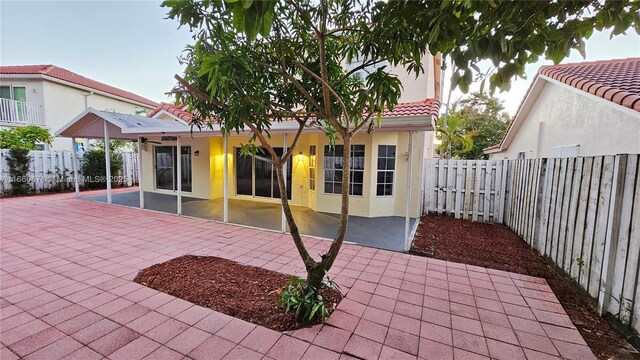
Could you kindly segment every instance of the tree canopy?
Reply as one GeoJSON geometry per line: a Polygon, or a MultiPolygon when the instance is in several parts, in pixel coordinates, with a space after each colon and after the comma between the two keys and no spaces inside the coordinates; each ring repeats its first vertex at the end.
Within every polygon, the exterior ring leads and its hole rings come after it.
{"type": "Polygon", "coordinates": [[[451,157],[462,159],[487,159],[488,155],[483,153],[484,148],[497,144],[501,139],[510,121],[510,115],[504,111],[504,106],[500,100],[485,93],[476,92],[460,99],[453,104],[447,116],[447,126],[440,131],[439,138],[443,141],[437,152],[443,154],[451,149],[451,157]]]}
{"type": "Polygon", "coordinates": [[[38,143],[51,144],[53,138],[47,129],[37,126],[30,125],[30,126],[19,127],[8,129],[0,130],[0,148],[7,149],[15,149],[17,148],[31,150],[35,150],[38,143]]]}
{"type": "Polygon", "coordinates": [[[508,90],[512,79],[517,76],[525,79],[525,65],[535,62],[542,56],[557,64],[569,55],[572,49],[578,50],[584,58],[586,52],[584,40],[590,37],[594,30],[612,29],[612,36],[622,34],[632,26],[640,34],[640,2],[631,0],[580,0],[524,1],[490,0],[485,1],[463,0],[390,0],[380,14],[386,26],[406,28],[424,35],[432,53],[439,52],[451,58],[455,66],[451,81],[454,88],[459,86],[465,94],[477,74],[481,73],[477,63],[483,60],[490,60],[495,68],[489,73],[490,89],[508,90]]]}
{"type": "Polygon", "coordinates": [[[282,169],[295,151],[298,140],[305,129],[314,128],[323,132],[332,144],[338,142],[343,146],[342,164],[351,164],[351,138],[363,129],[373,130],[385,109],[394,109],[402,92],[401,79],[388,71],[390,66],[399,65],[416,74],[423,72],[421,59],[427,52],[427,45],[422,35],[415,34],[411,29],[387,27],[380,22],[381,7],[368,0],[320,1],[316,3],[293,0],[271,1],[219,1],[165,1],[170,16],[191,29],[194,42],[186,48],[181,59],[186,68],[184,76],[175,76],[179,83],[176,89],[178,100],[186,103],[196,116],[195,127],[211,127],[214,122],[220,124],[223,134],[250,130],[253,138],[241,149],[245,153],[258,153],[260,147],[266,149],[265,160],[271,162],[276,170],[284,213],[293,239],[309,274],[308,279],[316,288],[333,263],[345,238],[349,211],[349,193],[350,171],[342,171],[340,222],[329,250],[315,259],[307,251],[289,207],[282,169]],[[278,156],[270,142],[271,124],[284,121],[297,121],[298,129],[288,150],[278,156]],[[354,76],[363,70],[365,77],[354,76]]]}

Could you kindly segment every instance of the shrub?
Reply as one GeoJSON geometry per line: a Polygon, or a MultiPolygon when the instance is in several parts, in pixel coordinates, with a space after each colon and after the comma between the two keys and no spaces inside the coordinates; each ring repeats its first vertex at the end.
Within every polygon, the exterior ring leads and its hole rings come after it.
{"type": "Polygon", "coordinates": [[[28,194],[32,188],[28,176],[31,159],[29,155],[29,150],[25,148],[13,148],[9,150],[9,156],[7,157],[7,161],[9,168],[10,182],[12,190],[12,194],[17,195],[28,194]]]}
{"type": "MultiPolygon", "coordinates": [[[[82,167],[82,173],[84,177],[84,187],[88,189],[100,189],[106,187],[106,170],[105,153],[104,149],[94,148],[84,153],[84,159],[82,167]]],[[[112,152],[110,155],[110,168],[112,177],[117,176],[119,173],[123,165],[122,158],[119,153],[112,152]]]]}
{"type": "MultiPolygon", "coordinates": [[[[295,311],[296,316],[301,317],[305,320],[312,321],[318,319],[324,322],[329,314],[329,310],[326,304],[326,300],[320,291],[307,283],[305,279],[298,278],[294,276],[290,276],[290,281],[287,287],[282,290],[278,302],[278,307],[284,307],[285,313],[291,311],[295,311]]],[[[322,285],[332,288],[339,288],[338,284],[328,279],[322,285]]]]}
{"type": "Polygon", "coordinates": [[[48,130],[37,126],[30,125],[30,126],[19,127],[10,129],[0,130],[0,148],[10,149],[17,148],[32,150],[36,150],[36,143],[42,143],[51,144],[52,138],[48,130]]]}

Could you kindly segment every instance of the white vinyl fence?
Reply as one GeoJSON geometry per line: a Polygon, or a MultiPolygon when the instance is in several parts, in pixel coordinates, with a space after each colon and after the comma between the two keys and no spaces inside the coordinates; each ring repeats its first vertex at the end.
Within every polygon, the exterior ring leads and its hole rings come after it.
{"type": "Polygon", "coordinates": [[[638,287],[640,246],[640,176],[638,155],[607,156],[517,160],[426,160],[424,213],[445,215],[477,221],[503,223],[507,225],[535,249],[546,256],[573,279],[596,300],[602,313],[609,312],[622,322],[640,332],[640,285],[638,287]]]}
{"type": "MultiPolygon", "coordinates": [[[[65,189],[71,189],[74,187],[72,151],[30,151],[31,160],[29,173],[27,177],[34,191],[38,192],[53,191],[65,189]]],[[[115,175],[123,179],[123,185],[130,186],[138,183],[138,167],[136,154],[132,152],[122,152],[123,164],[120,174],[115,175]]],[[[7,158],[9,155],[9,149],[0,149],[0,195],[10,194],[11,187],[9,169],[7,162],[7,158]]],[[[82,175],[83,153],[78,153],[79,161],[79,183],[81,187],[84,183],[82,175]]]]}

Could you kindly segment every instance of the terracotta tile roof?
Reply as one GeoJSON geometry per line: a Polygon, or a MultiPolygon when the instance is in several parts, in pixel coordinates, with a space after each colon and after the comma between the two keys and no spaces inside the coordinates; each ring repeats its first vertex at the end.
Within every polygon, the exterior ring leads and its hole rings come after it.
{"type": "MultiPolygon", "coordinates": [[[[538,75],[543,75],[578,89],[603,98],[625,107],[635,110],[640,112],[640,58],[627,58],[588,62],[543,66],[538,70],[538,75]]],[[[488,147],[482,150],[487,151],[499,149],[513,125],[513,120],[504,133],[500,143],[488,147]]],[[[521,102],[517,114],[520,110],[529,94],[534,82],[530,87],[521,102]]]]}
{"type": "Polygon", "coordinates": [[[24,65],[22,66],[0,66],[0,74],[31,75],[43,75],[99,91],[140,103],[153,107],[158,106],[157,102],[148,99],[130,92],[87,78],[63,68],[52,65],[24,65]]]}
{"type": "Polygon", "coordinates": [[[193,114],[185,110],[182,109],[186,106],[182,104],[178,105],[162,102],[157,106],[157,107],[148,114],[149,117],[152,117],[161,111],[165,111],[175,116],[188,123],[190,123],[193,118],[193,114]]]}
{"type": "Polygon", "coordinates": [[[440,109],[440,101],[432,98],[428,98],[422,101],[414,102],[399,103],[394,107],[393,111],[384,110],[383,117],[396,117],[425,116],[430,115],[438,117],[440,109]]]}
{"type": "Polygon", "coordinates": [[[619,105],[640,111],[640,58],[630,58],[626,59],[620,59],[548,66],[541,67],[539,73],[576,88],[613,102],[619,105]]]}
{"type": "MultiPolygon", "coordinates": [[[[383,117],[401,117],[424,116],[432,115],[437,117],[440,109],[440,100],[429,98],[422,101],[416,102],[398,103],[392,111],[385,110],[383,113],[383,117]]],[[[150,112],[148,116],[151,117],[164,110],[189,123],[193,118],[194,115],[184,109],[184,105],[178,105],[161,102],[154,110],[150,112]]]]}

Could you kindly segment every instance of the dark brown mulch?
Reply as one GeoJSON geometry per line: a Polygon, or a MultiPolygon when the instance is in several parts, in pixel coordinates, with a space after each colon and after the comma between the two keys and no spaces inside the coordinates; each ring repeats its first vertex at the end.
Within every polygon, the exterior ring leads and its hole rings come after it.
{"type": "MultiPolygon", "coordinates": [[[[243,320],[278,331],[294,330],[315,324],[296,317],[293,312],[284,313],[284,309],[276,307],[280,291],[290,282],[288,275],[252,266],[242,265],[232,261],[215,257],[185,255],[144,269],[139,272],[134,281],[143,285],[188,301],[243,320]]],[[[325,288],[320,291],[327,300],[328,307],[332,312],[343,297],[338,290],[325,288]]]]}
{"type": "Polygon", "coordinates": [[[628,350],[629,346],[620,332],[599,315],[590,297],[569,278],[561,273],[542,256],[530,248],[527,243],[505,225],[481,223],[447,217],[424,216],[421,220],[411,251],[414,254],[489,268],[524,274],[542,278],[546,280],[591,349],[599,359],[633,359],[628,350]]]}

